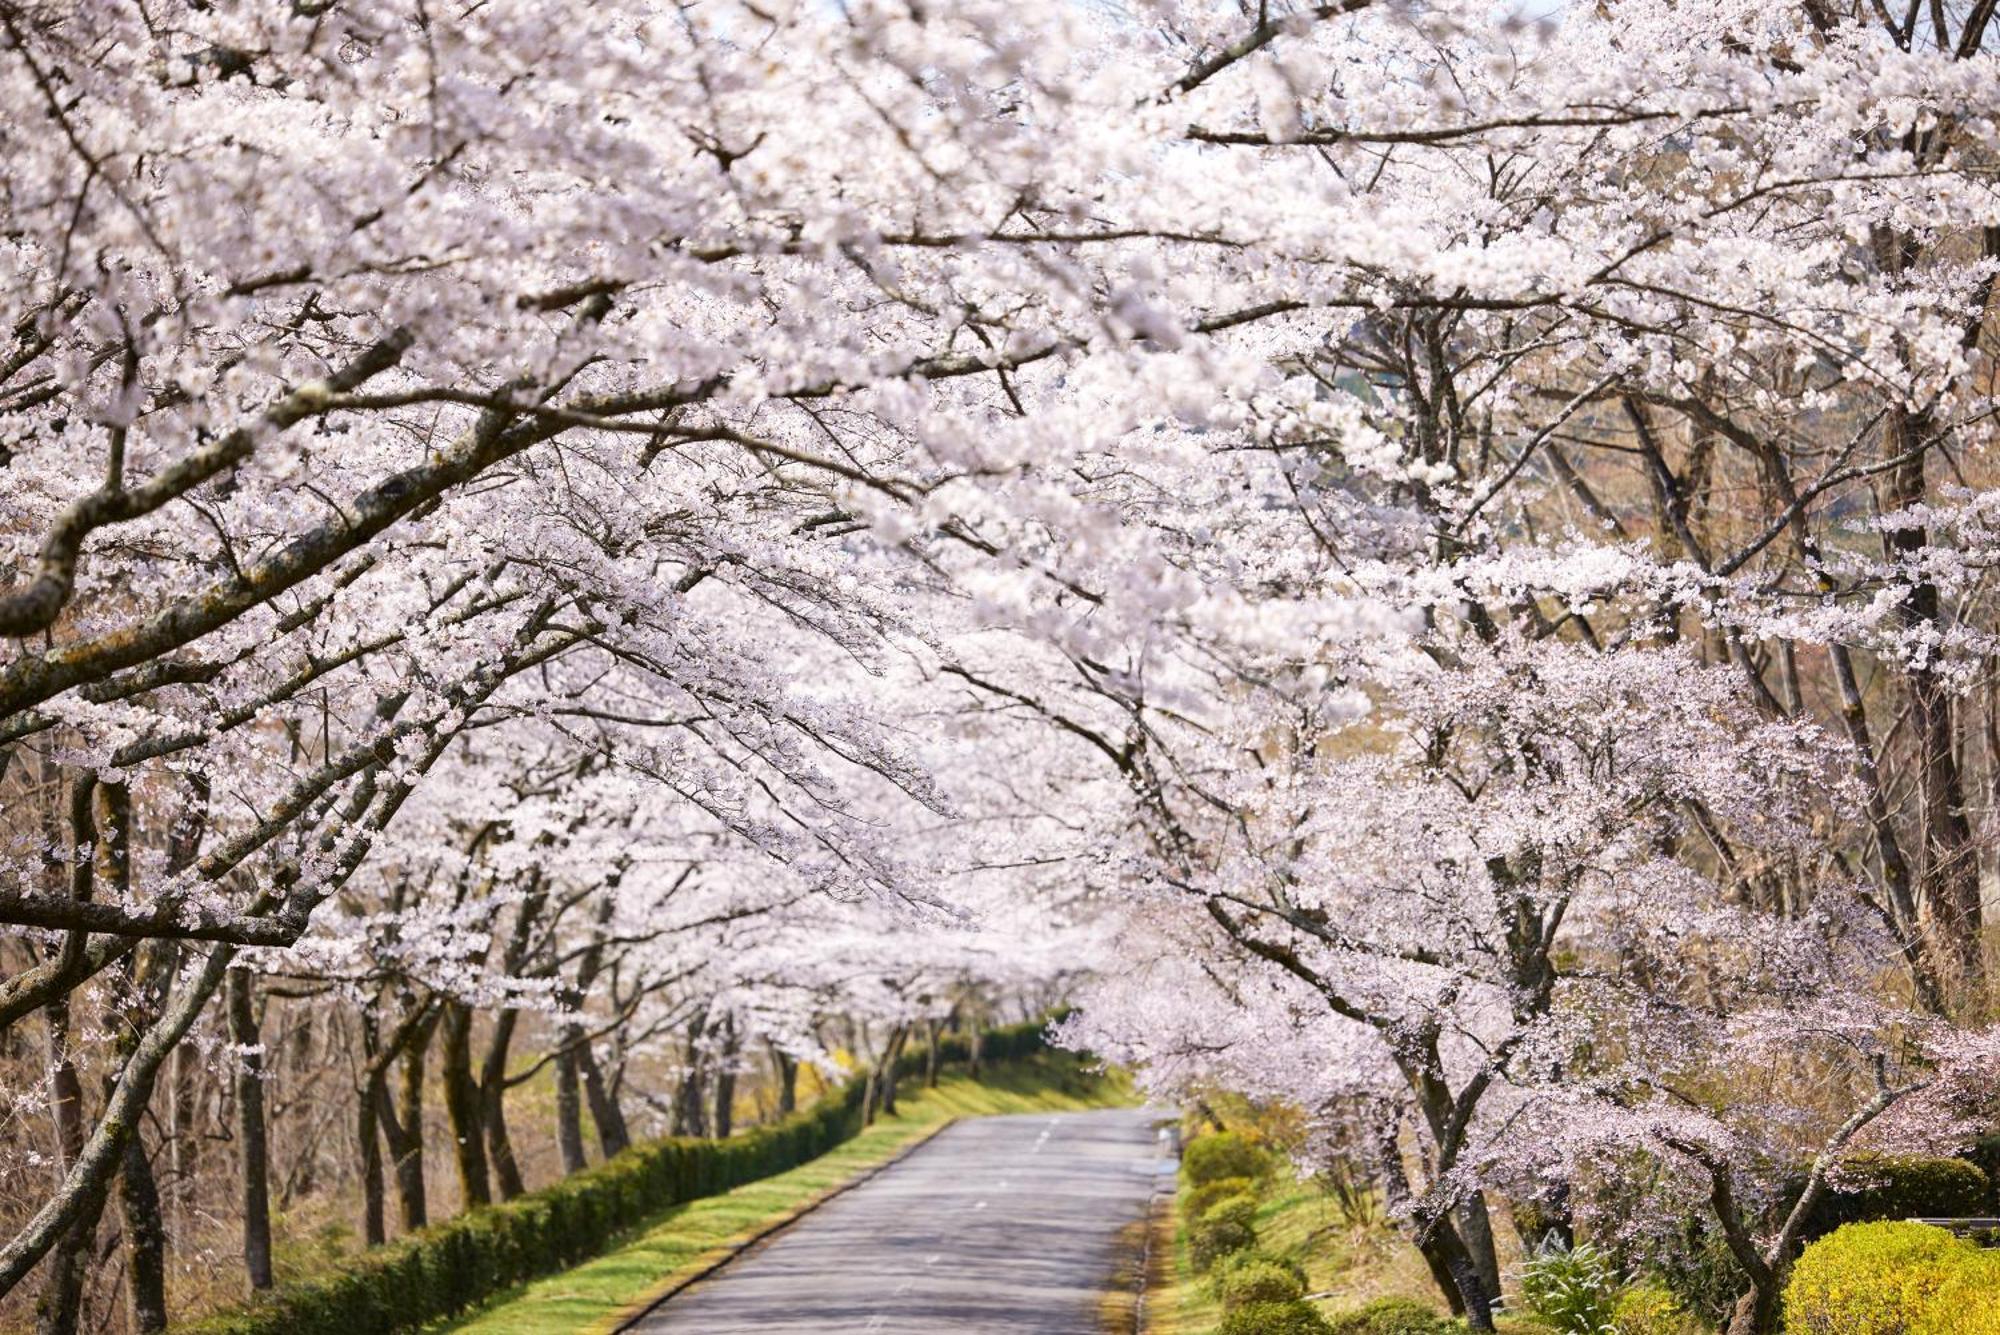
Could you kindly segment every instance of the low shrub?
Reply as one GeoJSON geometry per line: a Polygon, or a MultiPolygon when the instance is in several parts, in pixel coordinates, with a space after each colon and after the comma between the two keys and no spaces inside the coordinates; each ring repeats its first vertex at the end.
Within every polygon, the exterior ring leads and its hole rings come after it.
{"type": "Polygon", "coordinates": [[[1250,1303],[1227,1313],[1217,1330],[1216,1335],[1334,1335],[1334,1329],[1315,1307],[1303,1301],[1250,1303]]]}
{"type": "Polygon", "coordinates": [[[1257,1184],[1253,1179],[1245,1177],[1231,1177],[1211,1181],[1187,1191],[1180,1199],[1179,1207],[1184,1217],[1191,1220],[1198,1220],[1215,1204],[1228,1197],[1240,1195],[1256,1196],[1257,1184]]]}
{"type": "Polygon", "coordinates": [[[1914,1223],[1887,1221],[1847,1225],[1808,1246],[1797,1261],[1783,1298],[1787,1335],[1974,1335],[1979,1332],[2000,1332],[2000,1320],[1984,1327],[1968,1323],[1974,1314],[1959,1311],[1955,1304],[2000,1286],[2000,1260],[1939,1228],[1914,1223]]]}
{"type": "Polygon", "coordinates": [[[1407,1298],[1385,1296],[1359,1308],[1333,1314],[1327,1320],[1333,1335],[1450,1335],[1463,1329],[1462,1324],[1440,1315],[1426,1304],[1407,1298]]]}
{"type": "Polygon", "coordinates": [[[1613,1313],[1613,1325],[1619,1335],[1703,1335],[1704,1325],[1689,1312],[1679,1297],[1669,1289],[1657,1283],[1640,1283],[1627,1288],[1617,1299],[1613,1313]]]}
{"type": "Polygon", "coordinates": [[[1519,1281],[1523,1303],[1533,1312],[1566,1335],[1615,1335],[1614,1314],[1624,1283],[1610,1254],[1585,1242],[1569,1249],[1553,1238],[1545,1242],[1521,1267],[1519,1281]]]}
{"type": "Polygon", "coordinates": [[[1202,1212],[1199,1222],[1206,1224],[1235,1224],[1247,1229],[1254,1229],[1258,1205],[1256,1198],[1248,1194],[1238,1194],[1225,1197],[1210,1206],[1202,1212]]]}
{"type": "MultiPolygon", "coordinates": [[[[1827,1190],[1809,1211],[1802,1236],[1810,1242],[1850,1223],[1906,1220],[1913,1217],[1960,1217],[1984,1215],[1989,1209],[1994,1188],[1983,1168],[1965,1158],[1858,1154],[1848,1158],[1840,1175],[1854,1185],[1827,1190]]],[[[1782,1198],[1786,1203],[1797,1200],[1803,1181],[1794,1183],[1782,1198]]]]}
{"type": "Polygon", "coordinates": [[[1210,1275],[1211,1282],[1220,1286],[1232,1271],[1245,1266],[1260,1265],[1275,1266],[1294,1277],[1302,1289],[1308,1284],[1307,1272],[1300,1262],[1288,1256],[1282,1256],[1259,1250],[1253,1249],[1234,1253],[1224,1257],[1217,1262],[1210,1275]]]}
{"type": "Polygon", "coordinates": [[[1189,1256],[1197,1270],[1208,1272],[1223,1256],[1246,1250],[1254,1245],[1256,1238],[1254,1223],[1257,1205],[1255,1199],[1245,1194],[1225,1198],[1209,1208],[1189,1229],[1189,1256]]]}
{"type": "Polygon", "coordinates": [[[1190,1142],[1182,1152],[1181,1173],[1189,1186],[1198,1187],[1227,1178],[1244,1178],[1261,1181],[1272,1172],[1272,1163],[1269,1154],[1237,1132],[1223,1131],[1202,1136],[1190,1142]]]}
{"type": "Polygon", "coordinates": [[[1292,1270],[1261,1257],[1249,1257],[1219,1273],[1216,1286],[1218,1296],[1227,1311],[1246,1305],[1293,1302],[1303,1298],[1305,1291],[1303,1280],[1292,1270]]]}

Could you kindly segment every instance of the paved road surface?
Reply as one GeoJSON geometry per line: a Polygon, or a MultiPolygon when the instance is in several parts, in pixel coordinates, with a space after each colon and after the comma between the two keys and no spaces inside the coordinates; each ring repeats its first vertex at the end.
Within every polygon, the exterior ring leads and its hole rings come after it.
{"type": "Polygon", "coordinates": [[[1100,1292],[1115,1262],[1113,1240],[1119,1229],[1141,1215],[1163,1165],[1155,1134],[1156,1112],[1120,1110],[978,1118],[954,1125],[897,1165],[837,1198],[719,1272],[672,1299],[632,1329],[648,1335],[775,1335],[780,1332],[878,1332],[882,1335],[1092,1335],[1100,1292]]]}

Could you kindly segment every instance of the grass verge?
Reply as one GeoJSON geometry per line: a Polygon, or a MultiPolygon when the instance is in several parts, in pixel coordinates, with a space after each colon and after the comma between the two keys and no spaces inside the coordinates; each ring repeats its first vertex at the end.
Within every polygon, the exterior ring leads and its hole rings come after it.
{"type": "MultiPolygon", "coordinates": [[[[1383,1220],[1356,1222],[1344,1215],[1333,1199],[1309,1182],[1282,1179],[1262,1197],[1255,1225],[1258,1250],[1298,1261],[1308,1274],[1308,1291],[1321,1311],[1331,1317],[1384,1297],[1410,1298],[1443,1312],[1443,1303],[1417,1250],[1383,1220]]],[[[1145,1302],[1144,1335],[1210,1335],[1221,1323],[1224,1310],[1205,1277],[1196,1271],[1189,1256],[1187,1232],[1177,1208],[1155,1220],[1155,1258],[1145,1302]]],[[[1546,1335],[1546,1327],[1502,1317],[1497,1323],[1501,1335],[1546,1335]]]]}
{"type": "Polygon", "coordinates": [[[1077,1110],[1131,1103],[1130,1087],[1121,1079],[1090,1076],[1071,1058],[1053,1054],[1022,1059],[990,1068],[981,1080],[947,1076],[935,1090],[910,1089],[899,1098],[898,1116],[882,1119],[853,1139],[801,1167],[716,1195],[673,1207],[639,1228],[629,1242],[587,1263],[500,1295],[493,1303],[434,1331],[488,1335],[576,1335],[580,1332],[604,1332],[666,1290],[727,1256],[735,1247],[788,1216],[798,1214],[848,1180],[879,1165],[953,1119],[986,1115],[1077,1110]]]}

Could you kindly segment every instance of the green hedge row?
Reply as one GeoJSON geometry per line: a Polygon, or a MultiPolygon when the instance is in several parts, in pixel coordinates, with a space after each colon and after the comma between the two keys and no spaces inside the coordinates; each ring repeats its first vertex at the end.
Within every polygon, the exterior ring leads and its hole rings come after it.
{"type": "MultiPolygon", "coordinates": [[[[277,1288],[239,1309],[176,1329],[190,1335],[386,1335],[462,1313],[507,1288],[597,1256],[628,1230],[670,1206],[721,1192],[805,1164],[860,1132],[865,1081],[853,1079],[798,1114],[725,1140],[669,1138],[635,1146],[606,1163],[501,1205],[475,1210],[369,1251],[324,1277],[277,1288]]],[[[1042,1021],[988,1031],[983,1040],[983,1060],[1002,1061],[1039,1052],[1046,1044],[1042,1021]]],[[[940,1058],[963,1064],[970,1045],[956,1037],[940,1043],[940,1058]]],[[[898,1077],[907,1077],[924,1069],[925,1054],[919,1050],[898,1062],[898,1077]]]]}
{"type": "MultiPolygon", "coordinates": [[[[1992,1200],[1992,1186],[1984,1170],[1966,1158],[1856,1154],[1847,1160],[1846,1175],[1860,1184],[1826,1191],[1810,1212],[1801,1236],[1809,1243],[1847,1224],[1925,1217],[1963,1217],[1987,1214],[1992,1200]]],[[[1787,1184],[1781,1203],[1788,1210],[1803,1186],[1803,1179],[1787,1184]]]]}
{"type": "MultiPolygon", "coordinates": [[[[983,1062],[1005,1061],[1034,1055],[1047,1049],[1047,1028],[1060,1020],[1068,1012],[1060,1010],[1045,1020],[1036,1020],[986,1030],[981,1037],[981,1058],[983,1062]]],[[[940,1063],[964,1065],[971,1060],[971,1036],[962,1033],[943,1035],[938,1043],[940,1063]]],[[[898,1076],[909,1076],[922,1072],[928,1056],[922,1047],[907,1048],[898,1066],[898,1076]]]]}

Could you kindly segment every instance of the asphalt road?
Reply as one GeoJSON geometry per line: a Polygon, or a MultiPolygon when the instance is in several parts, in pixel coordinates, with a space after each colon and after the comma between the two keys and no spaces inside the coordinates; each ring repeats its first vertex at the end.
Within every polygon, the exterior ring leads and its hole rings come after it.
{"type": "Polygon", "coordinates": [[[647,1334],[701,1332],[705,1335],[774,1335],[779,1332],[880,1332],[887,1335],[1091,1335],[1102,1290],[1115,1264],[1114,1239],[1119,1229],[1142,1215],[1160,1172],[1171,1171],[1157,1144],[1154,1111],[1118,1110],[980,1118],[955,1124],[904,1160],[824,1206],[706,1280],[680,1293],[631,1329],[647,1334]]]}

